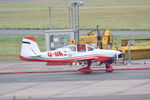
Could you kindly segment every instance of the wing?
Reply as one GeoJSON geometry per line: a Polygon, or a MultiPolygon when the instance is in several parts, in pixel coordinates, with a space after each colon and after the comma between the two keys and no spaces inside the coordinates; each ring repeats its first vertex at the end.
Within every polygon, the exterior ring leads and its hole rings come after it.
{"type": "Polygon", "coordinates": [[[93,61],[91,60],[97,61],[98,57],[92,56],[93,57],[88,57],[78,58],[74,61],[76,62],[83,61],[93,61]]]}

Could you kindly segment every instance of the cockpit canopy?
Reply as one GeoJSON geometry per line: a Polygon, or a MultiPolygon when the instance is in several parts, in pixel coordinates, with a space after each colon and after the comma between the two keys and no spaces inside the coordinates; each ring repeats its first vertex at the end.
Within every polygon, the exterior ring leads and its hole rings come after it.
{"type": "Polygon", "coordinates": [[[63,49],[68,48],[73,52],[83,52],[92,51],[96,48],[95,47],[88,45],[70,45],[63,47],[63,49]]]}

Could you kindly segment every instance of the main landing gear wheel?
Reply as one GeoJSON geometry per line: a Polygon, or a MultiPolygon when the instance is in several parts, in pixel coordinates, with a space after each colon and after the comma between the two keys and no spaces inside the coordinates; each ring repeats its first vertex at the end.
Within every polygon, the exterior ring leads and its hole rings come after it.
{"type": "Polygon", "coordinates": [[[92,72],[91,65],[92,62],[90,61],[88,61],[88,66],[77,70],[80,72],[82,72],[88,74],[92,72]]]}

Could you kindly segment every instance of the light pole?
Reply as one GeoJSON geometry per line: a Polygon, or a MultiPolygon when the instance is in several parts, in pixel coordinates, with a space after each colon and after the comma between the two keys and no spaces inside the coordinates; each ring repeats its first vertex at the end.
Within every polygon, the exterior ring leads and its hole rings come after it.
{"type": "Polygon", "coordinates": [[[52,12],[51,14],[51,7],[49,7],[49,28],[53,27],[52,26],[51,21],[52,12]]]}
{"type": "Polygon", "coordinates": [[[73,9],[72,14],[73,15],[72,18],[73,16],[72,21],[74,32],[74,39],[76,40],[76,44],[79,45],[79,6],[83,6],[83,2],[81,1],[74,1],[72,2],[71,3],[71,8],[73,9]]]}
{"type": "Polygon", "coordinates": [[[134,40],[129,40],[128,43],[128,63],[129,65],[132,64],[131,61],[131,48],[130,48],[133,43],[134,45],[134,40]]]}

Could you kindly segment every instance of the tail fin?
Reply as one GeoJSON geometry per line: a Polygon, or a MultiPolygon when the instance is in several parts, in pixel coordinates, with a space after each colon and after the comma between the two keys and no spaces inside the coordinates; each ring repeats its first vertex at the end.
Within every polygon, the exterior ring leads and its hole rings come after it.
{"type": "Polygon", "coordinates": [[[25,60],[25,58],[30,58],[34,56],[37,56],[41,53],[38,46],[34,37],[30,36],[28,37],[24,37],[22,41],[22,48],[21,49],[20,60],[25,60]]]}

